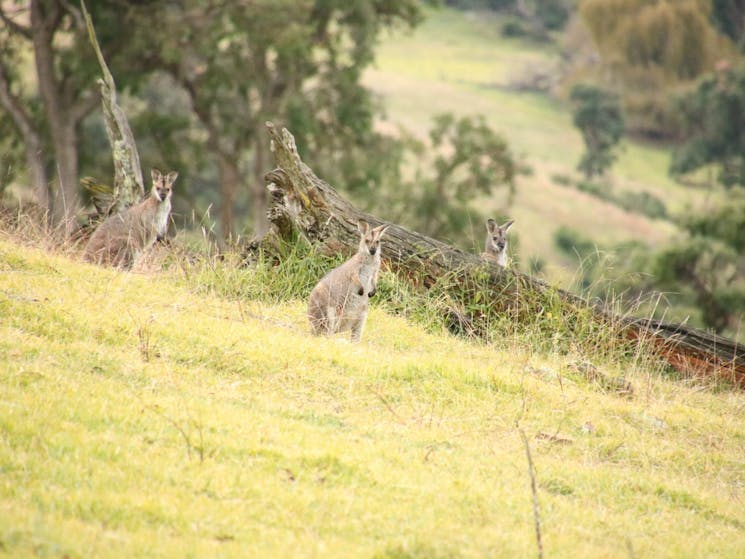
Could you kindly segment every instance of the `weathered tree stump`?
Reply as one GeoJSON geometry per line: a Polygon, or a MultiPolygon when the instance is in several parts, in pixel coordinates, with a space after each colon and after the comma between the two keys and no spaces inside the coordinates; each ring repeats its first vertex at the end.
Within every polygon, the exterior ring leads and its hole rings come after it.
{"type": "MultiPolygon", "coordinates": [[[[723,378],[745,388],[745,351],[736,342],[682,325],[667,324],[652,320],[616,316],[598,303],[592,303],[517,271],[502,268],[481,258],[396,224],[389,224],[383,244],[383,265],[417,287],[428,289],[444,281],[452,285],[453,301],[464,303],[463,308],[452,307],[453,319],[465,332],[480,333],[473,314],[463,310],[474,297],[487,297],[492,311],[508,313],[515,320],[523,320],[527,315],[558,308],[567,318],[566,323],[587,323],[572,317],[588,317],[614,330],[616,337],[631,345],[643,343],[655,348],[675,369],[687,375],[723,378]]],[[[317,246],[322,252],[352,254],[360,241],[356,222],[361,218],[374,226],[387,223],[358,209],[314,173],[299,157],[293,136],[285,129],[279,130],[271,123],[266,123],[277,168],[267,174],[265,178],[270,194],[268,214],[270,229],[260,243],[269,250],[281,241],[288,241],[298,236],[317,246]]],[[[577,340],[584,334],[577,330],[577,340]]]]}

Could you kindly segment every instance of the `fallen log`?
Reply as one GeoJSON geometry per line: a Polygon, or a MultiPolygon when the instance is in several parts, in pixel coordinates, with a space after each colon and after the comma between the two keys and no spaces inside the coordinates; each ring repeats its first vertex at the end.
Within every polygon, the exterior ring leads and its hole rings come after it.
{"type": "MultiPolygon", "coordinates": [[[[515,270],[502,268],[481,258],[396,224],[389,224],[382,253],[385,266],[414,285],[426,289],[444,285],[451,297],[450,318],[454,329],[477,335],[482,332],[480,321],[483,305],[473,305],[475,298],[489,301],[489,311],[505,314],[512,320],[521,321],[551,309],[561,314],[562,326],[573,332],[572,344],[579,345],[587,330],[587,322],[601,324],[616,337],[633,347],[643,344],[652,348],[676,370],[688,376],[724,379],[745,388],[745,350],[736,342],[683,325],[667,324],[655,320],[615,315],[598,302],[591,302],[515,270]]],[[[358,244],[357,220],[363,219],[375,226],[387,223],[358,209],[314,173],[299,157],[293,136],[286,129],[278,130],[271,122],[267,124],[276,166],[265,178],[270,195],[268,214],[270,229],[259,243],[271,251],[278,244],[300,236],[326,253],[352,254],[358,244]]]]}

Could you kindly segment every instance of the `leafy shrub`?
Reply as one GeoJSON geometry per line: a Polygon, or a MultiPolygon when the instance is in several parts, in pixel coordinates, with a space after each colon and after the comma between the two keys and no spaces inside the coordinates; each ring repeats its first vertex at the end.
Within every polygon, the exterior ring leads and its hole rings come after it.
{"type": "Polygon", "coordinates": [[[586,150],[578,165],[578,169],[583,172],[588,180],[595,176],[602,175],[611,167],[616,158],[615,149],[623,135],[625,127],[624,118],[619,97],[614,93],[589,84],[578,84],[573,87],[570,96],[573,106],[573,122],[582,135],[586,150]]]}
{"type": "Polygon", "coordinates": [[[501,31],[502,36],[509,38],[519,38],[527,36],[528,32],[522,22],[518,20],[510,20],[505,22],[502,26],[501,31]]]}
{"type": "Polygon", "coordinates": [[[587,180],[588,181],[579,181],[576,185],[577,190],[586,193],[604,200],[610,200],[613,198],[610,186],[603,184],[587,180]]]}
{"type": "Polygon", "coordinates": [[[581,257],[588,255],[595,251],[595,244],[591,241],[581,235],[578,231],[566,226],[561,226],[554,232],[554,242],[561,251],[568,255],[578,255],[581,257]]]}
{"type": "Polygon", "coordinates": [[[556,184],[563,186],[570,186],[572,182],[572,178],[569,175],[556,173],[551,175],[551,180],[556,184]]]}
{"type": "Polygon", "coordinates": [[[619,205],[627,211],[644,215],[652,219],[666,219],[668,216],[667,207],[663,201],[649,192],[644,191],[642,192],[623,192],[618,198],[619,205]]]}

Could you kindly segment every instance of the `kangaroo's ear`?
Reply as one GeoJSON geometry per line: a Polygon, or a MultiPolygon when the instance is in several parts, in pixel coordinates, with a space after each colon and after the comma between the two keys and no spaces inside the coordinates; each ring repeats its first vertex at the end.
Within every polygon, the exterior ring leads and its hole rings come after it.
{"type": "Polygon", "coordinates": [[[170,186],[174,183],[178,176],[178,172],[174,171],[171,171],[166,177],[166,181],[170,186]]]}
{"type": "Polygon", "coordinates": [[[497,224],[494,219],[489,219],[487,220],[486,225],[487,231],[492,234],[495,230],[497,226],[497,224]]]}
{"type": "Polygon", "coordinates": [[[383,224],[373,229],[372,231],[379,239],[385,233],[388,228],[389,228],[390,224],[383,224]]]}
{"type": "Polygon", "coordinates": [[[358,222],[358,228],[360,232],[362,235],[366,235],[368,233],[369,229],[369,224],[364,220],[360,219],[358,222]]]}
{"type": "Polygon", "coordinates": [[[161,172],[157,169],[152,167],[151,174],[153,182],[157,182],[161,180],[162,176],[161,172]]]}
{"type": "Polygon", "coordinates": [[[513,219],[511,219],[501,226],[501,228],[505,234],[508,230],[509,230],[514,223],[516,221],[513,219]]]}

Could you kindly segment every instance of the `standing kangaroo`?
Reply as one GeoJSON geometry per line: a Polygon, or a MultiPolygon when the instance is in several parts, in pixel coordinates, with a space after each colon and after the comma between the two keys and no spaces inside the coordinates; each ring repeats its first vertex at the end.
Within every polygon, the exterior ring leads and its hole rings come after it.
{"type": "Polygon", "coordinates": [[[389,225],[384,225],[371,229],[367,222],[360,220],[358,226],[361,236],[357,253],[344,263],[326,274],[312,290],[309,301],[308,314],[313,334],[330,334],[351,330],[351,341],[360,341],[368,310],[368,299],[375,294],[381,260],[380,240],[389,225]]]}
{"type": "Polygon", "coordinates": [[[489,260],[493,261],[500,266],[507,267],[507,234],[515,220],[511,219],[499,227],[494,219],[488,219],[486,223],[487,233],[485,241],[485,249],[481,256],[489,260]]]}
{"type": "Polygon", "coordinates": [[[171,209],[172,186],[179,174],[174,171],[164,177],[158,169],[152,169],[152,178],[153,184],[149,197],[117,214],[108,217],[95,231],[86,245],[84,256],[85,260],[100,264],[108,264],[125,269],[131,268],[144,252],[154,244],[157,239],[165,236],[171,209]]]}

